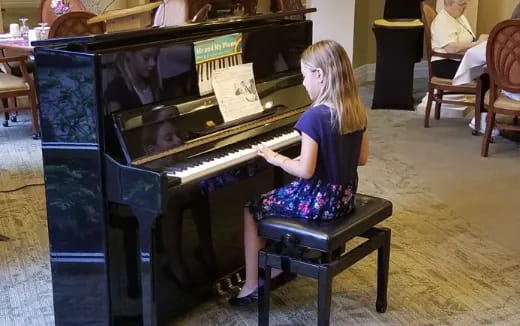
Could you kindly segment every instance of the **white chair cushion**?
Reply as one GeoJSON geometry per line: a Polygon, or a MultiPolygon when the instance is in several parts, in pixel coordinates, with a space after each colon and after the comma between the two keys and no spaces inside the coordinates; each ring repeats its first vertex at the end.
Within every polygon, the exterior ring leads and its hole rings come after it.
{"type": "MultiPolygon", "coordinates": [[[[452,81],[454,80],[450,79],[437,77],[432,77],[431,79],[431,83],[439,85],[449,86],[453,86],[452,81]]],[[[477,85],[475,81],[472,81],[469,83],[461,85],[456,85],[460,87],[476,88],[477,85]]]]}
{"type": "MultiPolygon", "coordinates": [[[[500,93],[500,96],[495,100],[494,107],[501,109],[513,111],[520,111],[520,101],[515,100],[508,97],[500,93]]],[[[490,91],[487,91],[485,95],[484,102],[486,106],[489,106],[490,96],[490,91]]]]}
{"type": "Polygon", "coordinates": [[[0,93],[3,92],[15,91],[22,90],[29,90],[29,86],[25,81],[23,78],[17,77],[10,74],[4,73],[0,73],[0,93]]]}

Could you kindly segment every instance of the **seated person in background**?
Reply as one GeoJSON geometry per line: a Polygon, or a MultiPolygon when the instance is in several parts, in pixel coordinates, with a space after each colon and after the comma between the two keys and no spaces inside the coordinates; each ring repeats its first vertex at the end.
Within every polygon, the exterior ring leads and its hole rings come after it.
{"type": "MultiPolygon", "coordinates": [[[[472,31],[468,21],[464,15],[468,0],[444,0],[444,9],[440,11],[432,23],[431,27],[432,49],[436,52],[443,53],[462,54],[470,48],[487,40],[487,35],[482,35],[477,39],[472,31]]],[[[461,61],[432,56],[432,74],[437,77],[452,79],[455,75],[461,61]]]]}
{"type": "Polygon", "coordinates": [[[210,2],[210,0],[164,0],[155,13],[153,26],[157,26],[161,27],[187,24],[191,22],[191,21],[200,9],[210,2]]]}
{"type": "Polygon", "coordinates": [[[514,19],[520,19],[520,1],[516,6],[513,11],[512,16],[511,18],[514,19]]]}
{"type": "Polygon", "coordinates": [[[162,83],[158,70],[157,60],[160,52],[160,48],[146,48],[141,50],[120,52],[116,60],[116,65],[117,75],[109,84],[105,92],[105,99],[107,102],[107,108],[111,112],[121,109],[128,109],[159,101],[162,83]]]}
{"type": "Polygon", "coordinates": [[[153,26],[160,26],[158,27],[170,26],[186,24],[188,20],[189,9],[188,0],[165,0],[158,8],[155,14],[154,18],[154,22],[153,26]]]}

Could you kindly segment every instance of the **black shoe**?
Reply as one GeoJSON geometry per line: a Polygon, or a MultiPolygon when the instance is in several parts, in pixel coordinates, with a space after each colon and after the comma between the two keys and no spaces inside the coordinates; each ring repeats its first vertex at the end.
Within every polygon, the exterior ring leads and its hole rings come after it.
{"type": "Polygon", "coordinates": [[[253,291],[253,292],[246,296],[238,298],[239,297],[235,296],[229,299],[229,304],[233,306],[244,306],[259,302],[258,301],[259,294],[258,292],[258,288],[253,291]]]}

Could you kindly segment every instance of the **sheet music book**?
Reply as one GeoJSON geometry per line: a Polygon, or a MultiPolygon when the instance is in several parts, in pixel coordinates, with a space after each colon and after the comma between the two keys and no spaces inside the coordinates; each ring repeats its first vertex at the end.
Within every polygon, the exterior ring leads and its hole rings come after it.
{"type": "Polygon", "coordinates": [[[254,77],[252,63],[248,63],[214,71],[212,79],[212,84],[220,109],[222,115],[225,122],[231,121],[262,112],[263,110],[256,87],[254,77]]]}
{"type": "Polygon", "coordinates": [[[198,78],[198,83],[200,96],[208,95],[213,92],[212,81],[212,73],[217,69],[221,69],[236,65],[242,64],[242,40],[243,38],[241,33],[235,33],[205,40],[194,42],[195,61],[198,78]]]}

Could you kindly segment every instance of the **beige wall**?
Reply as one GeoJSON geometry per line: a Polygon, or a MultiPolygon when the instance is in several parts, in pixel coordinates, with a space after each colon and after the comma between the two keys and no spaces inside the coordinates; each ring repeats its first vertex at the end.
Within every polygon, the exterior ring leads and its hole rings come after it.
{"type": "MultiPolygon", "coordinates": [[[[373,64],[376,60],[376,47],[375,38],[372,29],[373,21],[383,17],[385,0],[357,0],[356,3],[354,39],[354,55],[353,62],[354,68],[367,64],[373,64]]],[[[435,0],[426,0],[425,2],[435,8],[435,0]]]]}
{"type": "Polygon", "coordinates": [[[354,34],[355,0],[307,0],[307,5],[312,8],[317,8],[316,12],[309,15],[313,22],[313,40],[314,42],[325,39],[331,39],[340,43],[351,57],[353,53],[354,39],[354,34]]]}
{"type": "MultiPolygon", "coordinates": [[[[384,4],[384,0],[356,0],[354,40],[354,58],[353,63],[355,68],[362,65],[375,63],[376,51],[375,39],[372,30],[372,24],[374,20],[383,16],[384,4]]],[[[510,18],[513,8],[520,0],[479,0],[478,7],[478,11],[477,34],[488,34],[491,30],[498,22],[510,18]]],[[[426,2],[435,7],[435,0],[426,0],[426,2]]]]}
{"type": "Polygon", "coordinates": [[[512,11],[516,5],[520,0],[480,0],[479,3],[478,13],[477,34],[489,34],[492,29],[498,22],[511,18],[512,11]]]}
{"type": "Polygon", "coordinates": [[[382,18],[384,9],[384,1],[376,0],[378,1],[368,0],[357,0],[355,6],[355,16],[354,20],[355,24],[354,31],[354,45],[353,64],[354,68],[366,64],[375,62],[375,39],[372,30],[372,24],[375,19],[382,18]]]}

